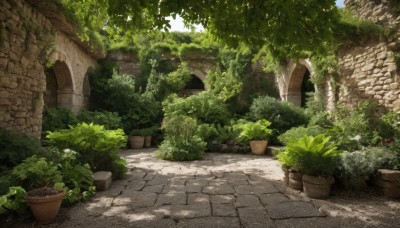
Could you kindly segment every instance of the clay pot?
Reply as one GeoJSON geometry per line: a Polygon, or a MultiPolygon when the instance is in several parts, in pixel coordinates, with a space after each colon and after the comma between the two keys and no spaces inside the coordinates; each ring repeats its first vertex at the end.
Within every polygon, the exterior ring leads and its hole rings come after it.
{"type": "Polygon", "coordinates": [[[325,199],[329,198],[329,194],[330,192],[331,186],[335,181],[335,180],[332,175],[326,176],[314,176],[306,175],[304,174],[302,179],[303,181],[303,188],[306,195],[312,198],[321,199],[325,199]]]}
{"type": "Polygon", "coordinates": [[[144,141],[144,147],[147,148],[151,147],[151,144],[152,136],[145,136],[144,141]]]}
{"type": "Polygon", "coordinates": [[[399,170],[379,169],[378,170],[377,175],[373,178],[373,182],[382,193],[386,196],[397,199],[400,198],[400,172],[399,170]]]}
{"type": "Polygon", "coordinates": [[[144,136],[129,136],[130,147],[133,149],[138,149],[143,148],[144,144],[145,138],[144,136]]]}
{"type": "Polygon", "coordinates": [[[281,168],[284,173],[283,181],[286,186],[290,185],[289,184],[289,168],[286,166],[282,165],[281,168]]]}
{"type": "Polygon", "coordinates": [[[43,187],[42,189],[36,189],[29,192],[27,194],[26,200],[29,205],[36,220],[39,224],[48,224],[54,221],[54,220],[58,214],[61,205],[62,199],[63,199],[65,194],[64,191],[62,191],[54,195],[35,196],[35,191],[42,191],[43,187]]]}
{"type": "Polygon", "coordinates": [[[268,141],[262,140],[258,141],[250,141],[251,152],[256,155],[262,155],[264,154],[268,144],[268,141]]]}
{"type": "Polygon", "coordinates": [[[300,172],[290,171],[289,174],[289,181],[288,186],[291,188],[298,190],[303,190],[303,184],[302,177],[304,175],[300,172]]]}

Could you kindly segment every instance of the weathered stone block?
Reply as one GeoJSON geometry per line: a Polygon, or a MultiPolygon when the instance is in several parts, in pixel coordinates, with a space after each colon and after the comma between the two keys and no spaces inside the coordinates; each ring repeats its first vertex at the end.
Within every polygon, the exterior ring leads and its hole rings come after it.
{"type": "Polygon", "coordinates": [[[109,189],[110,186],[112,182],[112,173],[107,171],[100,171],[93,174],[94,184],[95,185],[97,190],[102,191],[109,189]]]}

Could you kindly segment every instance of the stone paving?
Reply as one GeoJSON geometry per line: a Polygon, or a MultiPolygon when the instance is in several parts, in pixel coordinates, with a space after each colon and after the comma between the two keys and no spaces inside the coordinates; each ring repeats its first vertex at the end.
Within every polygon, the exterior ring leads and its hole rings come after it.
{"type": "Polygon", "coordinates": [[[172,162],[159,160],[154,157],[154,148],[145,150],[127,150],[122,153],[127,160],[130,167],[125,179],[114,182],[109,190],[100,192],[90,201],[62,210],[56,222],[50,226],[57,227],[203,227],[343,227],[340,219],[327,216],[316,207],[314,202],[287,192],[281,183],[282,173],[277,162],[268,156],[241,155],[212,153],[207,154],[204,160],[188,162],[172,162]]]}

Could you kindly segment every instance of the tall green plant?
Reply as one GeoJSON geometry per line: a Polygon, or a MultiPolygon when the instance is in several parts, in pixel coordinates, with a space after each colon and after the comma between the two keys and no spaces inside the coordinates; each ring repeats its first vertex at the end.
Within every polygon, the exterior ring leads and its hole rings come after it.
{"type": "Polygon", "coordinates": [[[295,141],[291,141],[287,144],[286,149],[287,153],[294,158],[295,161],[293,167],[297,170],[309,175],[318,176],[330,175],[333,174],[335,167],[336,160],[340,155],[342,153],[337,150],[337,146],[334,144],[329,142],[330,138],[322,134],[312,137],[314,136],[305,136],[295,141]]]}
{"type": "Polygon", "coordinates": [[[256,122],[248,122],[243,124],[242,127],[242,131],[239,137],[243,139],[248,141],[255,140],[268,140],[271,135],[272,135],[272,130],[268,128],[271,124],[270,122],[264,119],[263,119],[256,122]]]}
{"type": "Polygon", "coordinates": [[[194,160],[202,158],[205,150],[206,144],[201,137],[197,136],[197,123],[195,119],[186,116],[176,115],[178,116],[166,117],[163,122],[162,128],[165,132],[165,139],[160,146],[157,152],[157,156],[162,159],[169,160],[176,160],[180,161],[185,160],[194,160]]]}
{"type": "Polygon", "coordinates": [[[81,123],[70,127],[70,129],[61,130],[56,132],[50,132],[47,136],[51,145],[55,146],[61,150],[68,148],[79,153],[79,159],[83,164],[88,163],[90,166],[92,171],[109,171],[113,172],[113,178],[121,178],[127,171],[126,163],[123,158],[120,157],[119,150],[126,145],[127,139],[121,129],[113,130],[106,130],[103,126],[92,124],[81,123]]]}

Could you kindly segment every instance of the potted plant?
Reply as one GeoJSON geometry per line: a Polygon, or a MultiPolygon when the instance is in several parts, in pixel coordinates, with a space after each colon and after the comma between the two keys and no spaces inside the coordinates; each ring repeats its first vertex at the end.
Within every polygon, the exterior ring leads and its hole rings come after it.
{"type": "Polygon", "coordinates": [[[270,122],[264,119],[256,122],[248,122],[243,124],[242,127],[242,131],[240,135],[240,138],[250,141],[251,152],[256,155],[260,155],[264,154],[268,144],[268,140],[272,133],[272,130],[268,128],[271,124],[270,122]]]}
{"type": "Polygon", "coordinates": [[[37,222],[40,224],[47,224],[52,222],[56,217],[65,194],[63,189],[64,185],[62,181],[62,174],[57,168],[56,164],[48,161],[44,158],[39,158],[35,155],[27,159],[17,166],[12,169],[12,174],[25,188],[29,190],[26,195],[26,201],[29,205],[37,222]]]}
{"type": "MultiPolygon", "coordinates": [[[[294,163],[294,158],[286,151],[282,152],[277,155],[278,160],[281,164],[282,171],[284,172],[284,176],[283,180],[286,185],[289,185],[289,172],[292,167],[293,167],[294,163]]],[[[302,185],[301,188],[302,190],[302,185]]]]}
{"type": "Polygon", "coordinates": [[[130,132],[129,136],[129,140],[130,146],[132,149],[139,149],[144,147],[145,137],[146,131],[143,131],[143,129],[134,129],[130,132]]]}
{"type": "Polygon", "coordinates": [[[303,174],[302,178],[303,182],[303,189],[306,195],[312,198],[324,199],[329,197],[330,189],[335,180],[332,175],[335,168],[336,160],[342,154],[337,149],[336,145],[329,142],[330,138],[322,134],[312,137],[314,136],[305,136],[297,140],[291,141],[286,145],[286,150],[294,159],[294,167],[298,168],[303,174]]]}
{"type": "Polygon", "coordinates": [[[153,126],[153,127],[141,129],[142,132],[141,132],[144,136],[144,147],[147,148],[151,147],[152,143],[152,137],[157,130],[158,129],[157,126],[153,126]]]}

